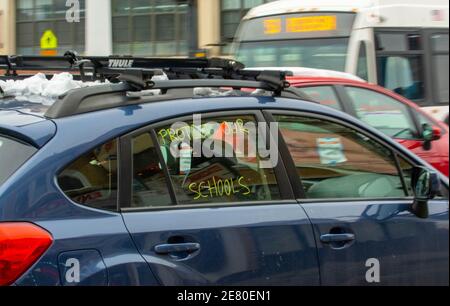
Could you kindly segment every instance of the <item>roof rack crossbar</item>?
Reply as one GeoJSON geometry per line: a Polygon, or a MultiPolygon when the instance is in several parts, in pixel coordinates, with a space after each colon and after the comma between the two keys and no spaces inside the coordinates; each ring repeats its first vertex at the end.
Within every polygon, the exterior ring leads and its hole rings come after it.
{"type": "MultiPolygon", "coordinates": [[[[123,99],[124,103],[130,100],[124,93],[136,90],[135,84],[126,81],[116,84],[110,84],[80,89],[72,90],[59,98],[48,110],[45,115],[50,118],[54,119],[66,117],[81,113],[80,108],[84,101],[92,97],[97,96],[115,95],[123,92],[123,99]]],[[[264,81],[259,81],[216,79],[202,79],[194,80],[180,80],[152,81],[146,89],[159,90],[166,92],[170,90],[194,88],[225,88],[240,89],[249,88],[260,89],[273,92],[273,85],[264,81]]],[[[299,98],[304,98],[301,93],[287,87],[286,91],[281,91],[280,96],[285,92],[289,95],[299,98]]],[[[100,109],[108,109],[108,104],[103,103],[100,109]]],[[[138,104],[143,102],[139,98],[135,98],[138,104]]],[[[162,101],[165,95],[160,95],[162,101]]],[[[190,97],[194,97],[194,91],[190,97]]],[[[185,95],[183,98],[187,98],[185,95]]]]}
{"type": "MultiPolygon", "coordinates": [[[[74,51],[68,51],[62,56],[0,56],[0,68],[4,68],[9,76],[12,71],[15,76],[18,71],[63,71],[74,72],[79,71],[82,81],[86,80],[86,73],[90,72],[92,75],[91,81],[99,80],[103,81],[113,75],[122,73],[122,69],[164,70],[177,69],[216,69],[221,71],[225,74],[229,75],[245,68],[244,65],[233,60],[217,58],[207,59],[187,58],[189,59],[161,58],[142,58],[127,56],[112,56],[106,57],[90,56],[80,56],[74,51]]],[[[180,70],[179,74],[183,71],[180,70]]]]}

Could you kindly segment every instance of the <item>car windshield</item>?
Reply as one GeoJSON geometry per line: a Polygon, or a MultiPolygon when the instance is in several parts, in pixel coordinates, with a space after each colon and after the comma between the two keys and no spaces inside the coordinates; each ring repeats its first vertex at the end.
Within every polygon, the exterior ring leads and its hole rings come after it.
{"type": "Polygon", "coordinates": [[[318,39],[282,40],[271,40],[255,42],[241,42],[236,53],[236,59],[244,64],[248,67],[302,67],[324,69],[340,71],[345,71],[346,57],[349,39],[347,38],[322,38],[318,39]]]}
{"type": "Polygon", "coordinates": [[[0,136],[0,186],[26,161],[37,151],[36,148],[21,142],[8,138],[4,136],[0,136]]]}

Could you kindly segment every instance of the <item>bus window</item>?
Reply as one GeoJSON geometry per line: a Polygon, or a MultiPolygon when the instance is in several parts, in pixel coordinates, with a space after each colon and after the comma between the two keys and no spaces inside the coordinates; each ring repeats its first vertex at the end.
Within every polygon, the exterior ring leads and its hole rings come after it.
{"type": "Polygon", "coordinates": [[[423,78],[423,71],[422,56],[405,56],[397,55],[391,56],[388,55],[384,56],[379,56],[377,60],[378,66],[379,84],[384,87],[389,89],[411,100],[422,100],[425,98],[423,78]]]}
{"type": "Polygon", "coordinates": [[[340,71],[344,72],[349,39],[345,38],[327,39],[323,38],[321,39],[310,39],[302,41],[291,40],[272,42],[274,41],[248,42],[244,42],[240,44],[239,50],[236,56],[237,60],[243,63],[248,67],[302,67],[324,69],[340,71]]]}
{"type": "Polygon", "coordinates": [[[404,52],[409,51],[422,50],[421,34],[415,33],[407,33],[409,34],[401,33],[382,33],[377,34],[377,42],[378,46],[377,47],[378,51],[393,52],[404,52]]]}
{"type": "Polygon", "coordinates": [[[449,34],[433,34],[431,37],[432,45],[434,53],[435,52],[444,52],[448,54],[449,50],[449,34]]]}
{"type": "Polygon", "coordinates": [[[358,58],[357,71],[357,76],[367,81],[368,79],[368,75],[367,56],[367,46],[365,41],[361,41],[359,48],[358,58]]]}
{"type": "Polygon", "coordinates": [[[285,67],[303,67],[345,71],[349,40],[356,15],[355,13],[341,13],[320,12],[316,13],[292,13],[268,16],[260,18],[255,18],[243,21],[236,37],[234,55],[238,61],[242,62],[248,67],[266,67],[270,66],[285,67]]]}
{"type": "Polygon", "coordinates": [[[420,101],[425,100],[424,67],[424,54],[422,40],[422,36],[417,32],[380,32],[376,34],[378,83],[382,86],[391,90],[411,100],[420,101]]]}
{"type": "Polygon", "coordinates": [[[444,103],[444,104],[449,103],[449,86],[448,88],[449,80],[449,34],[432,34],[431,37],[432,52],[433,64],[434,68],[433,71],[436,89],[436,96],[438,100],[437,102],[444,103]]]}

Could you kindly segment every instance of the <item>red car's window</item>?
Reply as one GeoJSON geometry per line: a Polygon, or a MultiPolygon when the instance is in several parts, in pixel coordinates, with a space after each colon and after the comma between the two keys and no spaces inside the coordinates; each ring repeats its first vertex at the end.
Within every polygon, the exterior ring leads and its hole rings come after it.
{"type": "Polygon", "coordinates": [[[355,110],[356,116],[362,121],[384,133],[390,137],[400,139],[417,139],[417,132],[408,108],[408,106],[388,96],[368,89],[348,86],[346,89],[355,110]]]}
{"type": "Polygon", "coordinates": [[[336,93],[334,89],[330,86],[316,86],[312,87],[303,87],[299,89],[305,94],[312,98],[313,100],[318,102],[323,105],[331,107],[337,110],[342,110],[342,108],[336,93]]]}

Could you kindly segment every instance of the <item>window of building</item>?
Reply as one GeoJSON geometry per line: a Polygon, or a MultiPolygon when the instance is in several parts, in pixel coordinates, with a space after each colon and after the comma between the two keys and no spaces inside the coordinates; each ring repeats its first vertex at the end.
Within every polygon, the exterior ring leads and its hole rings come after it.
{"type": "Polygon", "coordinates": [[[187,3],[175,0],[112,0],[113,36],[113,53],[122,55],[147,56],[182,56],[188,54],[187,39],[187,21],[186,16],[188,8],[187,3]]]}
{"type": "Polygon", "coordinates": [[[276,119],[279,123],[280,131],[288,147],[300,178],[307,198],[311,199],[364,198],[378,198],[405,197],[405,191],[393,153],[388,149],[364,135],[354,130],[341,125],[320,119],[290,116],[277,116],[276,119]]]}
{"type": "Polygon", "coordinates": [[[62,55],[68,50],[74,50],[82,54],[85,50],[85,0],[80,0],[80,22],[70,23],[66,21],[66,13],[69,7],[66,7],[66,0],[16,0],[16,10],[17,20],[16,24],[17,40],[17,54],[26,55],[37,55],[41,54],[41,39],[46,31],[51,30],[57,38],[58,42],[57,54],[62,55]]]}
{"type": "Polygon", "coordinates": [[[117,210],[117,141],[113,140],[95,149],[79,158],[58,175],[58,182],[60,187],[65,194],[76,203],[99,209],[108,210],[117,210]]]}
{"type": "MultiPolygon", "coordinates": [[[[251,8],[276,0],[221,0],[221,34],[222,42],[225,43],[232,42],[239,25],[242,19],[248,12],[251,8]]],[[[229,53],[229,46],[224,47],[223,53],[229,53]]]]}

